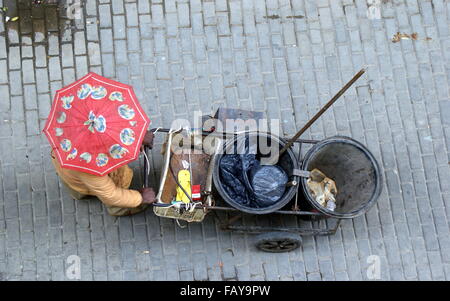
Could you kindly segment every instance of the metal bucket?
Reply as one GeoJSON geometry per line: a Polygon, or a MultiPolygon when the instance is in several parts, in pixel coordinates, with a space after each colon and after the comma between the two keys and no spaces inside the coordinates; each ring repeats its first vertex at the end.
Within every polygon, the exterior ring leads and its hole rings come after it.
{"type": "Polygon", "coordinates": [[[381,192],[382,186],[382,177],[379,166],[376,160],[369,150],[362,144],[348,137],[340,136],[335,136],[321,141],[315,145],[308,151],[303,160],[302,169],[310,171],[316,168],[323,172],[325,175],[335,181],[337,187],[336,204],[335,210],[331,211],[321,206],[313,197],[310,192],[306,183],[308,178],[302,178],[300,182],[301,184],[303,193],[307,201],[313,208],[329,217],[340,218],[353,218],[361,215],[368,211],[375,203],[381,192]]]}
{"type": "MultiPolygon", "coordinates": [[[[235,143],[240,141],[248,137],[251,139],[267,139],[268,143],[274,143],[278,144],[280,149],[286,144],[276,136],[269,133],[248,133],[244,135],[238,135],[226,142],[224,148],[225,152],[215,155],[215,159],[213,175],[213,181],[215,189],[222,199],[231,206],[241,211],[252,214],[266,214],[271,213],[280,209],[290,202],[296,192],[296,187],[294,186],[287,187],[282,197],[277,202],[270,206],[261,208],[256,208],[244,206],[231,198],[224,189],[220,177],[220,161],[225,153],[234,147],[235,143]]],[[[285,171],[291,180],[293,178],[292,174],[294,169],[297,169],[297,162],[294,154],[292,150],[288,149],[279,159],[278,165],[285,171]]]]}

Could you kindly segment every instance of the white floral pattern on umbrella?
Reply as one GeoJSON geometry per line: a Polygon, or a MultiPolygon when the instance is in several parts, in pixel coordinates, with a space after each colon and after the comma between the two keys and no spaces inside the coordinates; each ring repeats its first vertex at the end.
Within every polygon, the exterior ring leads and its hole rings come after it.
{"type": "Polygon", "coordinates": [[[102,86],[96,86],[92,88],[91,94],[91,98],[97,100],[104,98],[107,94],[107,90],[102,86]]]}
{"type": "Polygon", "coordinates": [[[96,161],[96,165],[100,167],[104,167],[103,166],[107,165],[107,164],[109,160],[107,155],[103,153],[99,153],[97,156],[96,161]]]}
{"type": "Polygon", "coordinates": [[[135,115],[135,111],[129,106],[125,104],[118,107],[118,112],[121,117],[127,120],[129,120],[133,119],[135,115]]]}
{"type": "Polygon", "coordinates": [[[58,136],[58,137],[63,135],[63,129],[61,128],[55,128],[55,135],[58,136]]]}
{"type": "Polygon", "coordinates": [[[91,159],[92,161],[92,156],[89,152],[85,152],[80,155],[80,159],[85,161],[86,163],[90,163],[91,159]]]}
{"type": "Polygon", "coordinates": [[[71,160],[75,158],[76,157],[78,152],[76,148],[73,148],[67,156],[67,160],[71,160]]]}
{"type": "Polygon", "coordinates": [[[112,158],[116,159],[120,159],[123,158],[126,153],[128,153],[128,151],[127,149],[123,147],[118,144],[115,144],[111,146],[109,152],[112,158]]]}
{"type": "Polygon", "coordinates": [[[77,95],[79,99],[86,99],[90,95],[92,91],[92,87],[91,85],[86,83],[81,85],[77,92],[77,95]]]}
{"type": "Polygon", "coordinates": [[[68,139],[63,139],[62,141],[61,139],[60,145],[62,150],[66,152],[70,151],[70,150],[72,146],[72,144],[70,140],[68,139]]]}
{"type": "Polygon", "coordinates": [[[66,113],[64,112],[60,112],[58,118],[56,119],[57,123],[60,123],[61,124],[65,122],[66,120],[66,113]]]}
{"type": "Polygon", "coordinates": [[[95,131],[102,133],[106,131],[106,119],[101,115],[97,116],[91,111],[89,112],[88,120],[84,122],[84,125],[88,125],[88,130],[92,132],[93,133],[95,133],[95,131]]]}
{"type": "Polygon", "coordinates": [[[71,108],[72,107],[72,103],[74,99],[74,96],[72,95],[68,96],[65,96],[61,97],[62,105],[63,108],[66,109],[66,110],[71,108]]]}
{"type": "Polygon", "coordinates": [[[122,93],[118,91],[115,91],[110,94],[109,98],[111,101],[115,101],[116,100],[120,102],[123,102],[123,95],[122,93]]]}
{"type": "Polygon", "coordinates": [[[120,133],[120,138],[121,142],[125,145],[130,145],[134,143],[135,139],[135,134],[133,130],[128,128],[124,128],[120,133]]]}

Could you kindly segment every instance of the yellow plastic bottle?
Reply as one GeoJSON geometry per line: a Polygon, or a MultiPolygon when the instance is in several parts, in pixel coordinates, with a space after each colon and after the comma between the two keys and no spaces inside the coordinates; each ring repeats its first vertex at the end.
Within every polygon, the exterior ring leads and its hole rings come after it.
{"type": "MultiPolygon", "coordinates": [[[[180,184],[190,197],[192,197],[191,188],[191,176],[189,171],[187,170],[180,170],[178,174],[178,181],[180,184]]],[[[190,200],[179,186],[177,186],[176,192],[177,190],[176,201],[177,201],[185,203],[190,203],[190,200]]]]}

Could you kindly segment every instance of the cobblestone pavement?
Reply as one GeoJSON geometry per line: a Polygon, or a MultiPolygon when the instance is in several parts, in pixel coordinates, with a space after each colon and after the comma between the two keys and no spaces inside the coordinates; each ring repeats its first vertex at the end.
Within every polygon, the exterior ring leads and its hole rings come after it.
{"type": "MultiPolygon", "coordinates": [[[[367,258],[377,254],[381,261],[381,279],[450,280],[450,186],[449,182],[450,120],[449,82],[450,74],[449,1],[441,0],[316,0],[209,0],[83,0],[81,19],[67,20],[65,8],[57,12],[57,6],[31,8],[28,0],[0,0],[0,4],[9,8],[3,16],[20,16],[18,21],[0,22],[0,168],[0,280],[65,280],[69,254],[81,257],[81,280],[179,279],[212,280],[228,279],[249,280],[367,280],[367,267],[377,267],[367,258]],[[221,105],[263,111],[271,118],[280,118],[286,135],[292,134],[354,74],[363,66],[369,67],[367,73],[304,136],[319,139],[337,134],[350,136],[368,146],[383,167],[384,188],[377,205],[364,216],[343,222],[335,236],[304,237],[303,246],[295,252],[279,254],[262,253],[253,246],[252,237],[221,231],[212,214],[202,223],[180,228],[172,220],[156,218],[150,210],[131,218],[111,218],[98,201],[73,201],[58,180],[50,161],[48,141],[41,133],[55,91],[91,71],[132,85],[155,126],[169,126],[174,118],[189,118],[196,109],[208,113],[221,105]],[[391,40],[397,32],[418,35],[395,43],[391,40]]],[[[159,152],[161,136],[152,159],[156,172],[161,163],[159,152]]],[[[245,223],[254,223],[254,217],[247,217],[245,223]]],[[[139,175],[138,162],[134,166],[139,175]]]]}

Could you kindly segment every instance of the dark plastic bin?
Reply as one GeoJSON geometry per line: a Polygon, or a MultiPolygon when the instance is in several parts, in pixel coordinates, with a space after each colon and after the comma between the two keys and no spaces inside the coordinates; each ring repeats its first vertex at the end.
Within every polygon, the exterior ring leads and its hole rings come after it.
{"type": "Polygon", "coordinates": [[[336,207],[335,211],[331,211],[323,207],[314,199],[309,191],[306,182],[308,178],[302,178],[300,182],[305,199],[313,208],[327,216],[341,219],[357,217],[367,212],[376,202],[381,192],[382,186],[382,177],[379,165],[374,157],[368,149],[360,143],[348,137],[342,136],[335,136],[321,141],[313,146],[304,157],[301,169],[310,171],[316,168],[323,172],[327,176],[336,182],[338,192],[336,198],[336,207]]]}
{"type": "MultiPolygon", "coordinates": [[[[267,214],[278,210],[285,206],[294,196],[296,192],[296,186],[287,187],[281,199],[271,206],[261,208],[247,207],[235,201],[227,194],[222,185],[220,174],[220,161],[224,154],[217,154],[215,157],[215,161],[213,175],[213,181],[215,188],[222,199],[231,206],[243,212],[254,214],[267,214]]],[[[268,133],[248,133],[244,135],[238,135],[231,139],[224,145],[224,149],[227,150],[231,149],[235,144],[237,140],[247,139],[247,137],[259,139],[268,139],[269,143],[278,143],[280,149],[286,144],[275,136],[268,133]]],[[[293,179],[292,173],[294,168],[296,170],[298,165],[294,154],[292,150],[289,149],[280,157],[278,165],[286,172],[290,179],[293,179]]]]}

